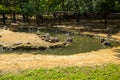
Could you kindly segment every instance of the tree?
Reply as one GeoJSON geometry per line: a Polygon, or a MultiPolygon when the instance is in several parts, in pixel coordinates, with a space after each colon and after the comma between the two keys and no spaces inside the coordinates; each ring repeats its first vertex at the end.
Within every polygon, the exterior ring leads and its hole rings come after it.
{"type": "Polygon", "coordinates": [[[102,12],[104,17],[104,24],[106,29],[107,27],[107,18],[110,13],[111,13],[114,8],[115,5],[114,2],[115,4],[114,0],[102,0],[97,2],[99,2],[99,5],[98,3],[96,7],[98,7],[96,8],[100,7],[98,10],[98,12],[102,12]]]}
{"type": "Polygon", "coordinates": [[[18,6],[17,5],[17,0],[3,0],[0,2],[1,4],[1,8],[0,8],[2,12],[3,18],[3,23],[5,26],[6,19],[5,15],[7,14],[5,13],[13,14],[13,22],[17,22],[16,21],[15,13],[19,11],[20,10],[18,6]]]}
{"type": "Polygon", "coordinates": [[[115,0],[115,5],[114,9],[115,11],[119,11],[120,13],[120,0],[115,0]]]}

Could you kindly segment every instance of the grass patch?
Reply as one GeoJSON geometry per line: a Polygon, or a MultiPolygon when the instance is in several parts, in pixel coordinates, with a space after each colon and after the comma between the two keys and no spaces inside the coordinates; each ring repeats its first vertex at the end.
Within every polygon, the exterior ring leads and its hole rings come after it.
{"type": "Polygon", "coordinates": [[[110,64],[106,66],[96,67],[75,67],[59,68],[45,69],[45,68],[33,70],[27,71],[21,72],[23,73],[15,74],[5,74],[0,76],[0,80],[119,80],[120,78],[120,65],[116,65],[110,64]]]}

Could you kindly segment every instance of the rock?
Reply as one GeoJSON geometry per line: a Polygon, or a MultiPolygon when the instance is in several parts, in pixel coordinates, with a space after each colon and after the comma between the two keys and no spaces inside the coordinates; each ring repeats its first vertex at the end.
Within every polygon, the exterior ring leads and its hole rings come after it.
{"type": "Polygon", "coordinates": [[[43,50],[47,49],[46,48],[46,47],[39,46],[38,49],[43,50]]]}
{"type": "Polygon", "coordinates": [[[67,37],[66,42],[73,42],[73,39],[72,38],[68,38],[67,37]]]}
{"type": "Polygon", "coordinates": [[[25,43],[28,44],[32,44],[29,42],[25,43]]]}
{"type": "Polygon", "coordinates": [[[58,38],[56,37],[50,37],[49,42],[56,43],[54,42],[59,42],[58,38]]]}
{"type": "Polygon", "coordinates": [[[12,45],[14,46],[21,45],[23,43],[16,43],[14,44],[12,45]]]}
{"type": "Polygon", "coordinates": [[[66,43],[60,43],[58,44],[49,46],[50,49],[54,48],[65,47],[66,43]]]}
{"type": "Polygon", "coordinates": [[[65,47],[71,46],[71,44],[67,43],[66,43],[65,47]]]}

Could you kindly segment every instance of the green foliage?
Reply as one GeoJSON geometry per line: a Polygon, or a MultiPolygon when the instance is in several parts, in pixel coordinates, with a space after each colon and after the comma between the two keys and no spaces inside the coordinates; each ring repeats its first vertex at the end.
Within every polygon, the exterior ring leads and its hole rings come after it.
{"type": "Polygon", "coordinates": [[[120,0],[115,0],[115,10],[120,10],[120,0]]]}
{"type": "Polygon", "coordinates": [[[0,5],[0,10],[3,11],[1,10],[6,10],[6,8],[2,5],[0,5]]]}
{"type": "Polygon", "coordinates": [[[26,2],[22,2],[20,5],[22,14],[23,14],[27,15],[32,16],[34,13],[33,9],[34,11],[33,6],[34,8],[33,4],[35,4],[31,1],[27,2],[26,4],[26,2]]]}
{"type": "Polygon", "coordinates": [[[61,0],[50,0],[48,4],[47,3],[48,9],[48,13],[51,14],[49,13],[54,13],[54,12],[62,10],[61,5],[62,5],[61,0]]]}
{"type": "Polygon", "coordinates": [[[0,80],[119,80],[120,78],[120,65],[116,65],[110,64],[109,65],[98,67],[73,67],[61,68],[57,68],[47,69],[45,68],[33,70],[25,71],[19,74],[8,74],[2,75],[0,76],[0,80]]]}
{"type": "Polygon", "coordinates": [[[52,14],[56,11],[60,11],[62,10],[69,11],[73,11],[81,13],[98,12],[109,12],[113,10],[119,10],[120,5],[120,1],[118,0],[2,0],[0,4],[0,5],[4,6],[1,8],[0,6],[0,10],[6,10],[6,7],[9,11],[9,6],[11,10],[14,11],[19,11],[19,13],[21,9],[21,13],[24,14],[32,16],[46,14],[44,15],[48,14],[46,15],[52,14]]]}
{"type": "Polygon", "coordinates": [[[17,1],[13,0],[2,0],[0,3],[0,10],[10,12],[16,12],[20,11],[20,9],[17,3],[17,1]]]}

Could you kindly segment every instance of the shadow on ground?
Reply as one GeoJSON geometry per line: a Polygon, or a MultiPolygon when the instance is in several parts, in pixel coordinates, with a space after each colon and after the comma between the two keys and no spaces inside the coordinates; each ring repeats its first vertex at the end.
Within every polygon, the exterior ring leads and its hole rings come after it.
{"type": "Polygon", "coordinates": [[[115,57],[116,55],[119,59],[120,57],[120,49],[116,49],[113,51],[117,53],[116,54],[115,57]]]}

